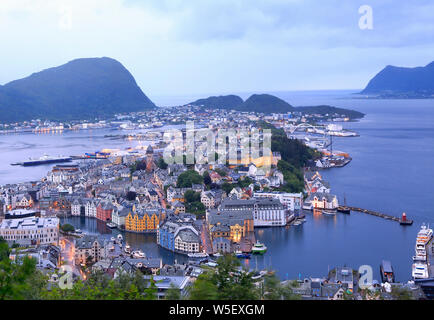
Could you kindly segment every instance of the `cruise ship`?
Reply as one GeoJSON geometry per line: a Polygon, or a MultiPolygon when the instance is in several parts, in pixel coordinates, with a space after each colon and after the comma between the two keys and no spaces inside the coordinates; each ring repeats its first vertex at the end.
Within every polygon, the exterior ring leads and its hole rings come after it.
{"type": "Polygon", "coordinates": [[[426,248],[428,244],[431,240],[433,236],[433,230],[426,226],[422,225],[420,230],[417,235],[415,249],[415,256],[413,257],[412,274],[413,279],[428,279],[430,275],[429,274],[429,262],[427,258],[427,253],[426,248]]]}
{"type": "Polygon", "coordinates": [[[63,156],[53,157],[46,155],[43,156],[37,159],[30,159],[26,161],[21,162],[13,163],[11,165],[32,166],[42,165],[46,164],[57,163],[69,162],[72,161],[72,158],[63,156]]]}

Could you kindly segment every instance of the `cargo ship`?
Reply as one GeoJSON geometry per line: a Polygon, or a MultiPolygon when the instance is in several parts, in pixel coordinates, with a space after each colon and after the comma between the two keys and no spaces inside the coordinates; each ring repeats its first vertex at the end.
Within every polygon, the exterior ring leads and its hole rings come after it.
{"type": "Polygon", "coordinates": [[[42,165],[46,164],[57,163],[69,162],[72,161],[72,157],[67,157],[63,156],[53,157],[46,155],[45,155],[37,159],[30,159],[26,161],[13,163],[11,165],[32,166],[42,165]]]}
{"type": "Polygon", "coordinates": [[[110,155],[111,154],[106,152],[102,152],[96,151],[98,152],[90,153],[85,153],[85,157],[91,159],[107,159],[110,155]]]}

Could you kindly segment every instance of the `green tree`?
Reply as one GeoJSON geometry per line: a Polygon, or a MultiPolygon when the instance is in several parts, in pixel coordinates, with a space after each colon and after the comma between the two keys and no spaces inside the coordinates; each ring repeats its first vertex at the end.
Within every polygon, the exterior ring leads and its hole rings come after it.
{"type": "Polygon", "coordinates": [[[205,171],[203,174],[203,181],[206,186],[209,186],[212,182],[211,178],[208,171],[205,171]]]}
{"type": "Polygon", "coordinates": [[[228,195],[231,192],[234,187],[234,185],[227,182],[224,182],[221,187],[223,191],[226,191],[224,192],[228,195]]]}
{"type": "Polygon", "coordinates": [[[184,198],[186,202],[187,203],[200,202],[200,200],[201,196],[199,192],[195,192],[194,190],[187,190],[184,194],[184,198]]]}
{"type": "Polygon", "coordinates": [[[168,164],[165,162],[163,158],[159,158],[158,162],[157,163],[158,168],[165,170],[168,168],[168,164]]]}
{"type": "Polygon", "coordinates": [[[74,232],[75,230],[75,228],[70,224],[64,224],[60,227],[62,231],[67,232],[74,232]]]}
{"type": "Polygon", "coordinates": [[[194,170],[187,170],[179,175],[177,181],[177,187],[180,188],[187,188],[192,187],[193,184],[202,184],[203,182],[203,178],[199,173],[194,170]]]}
{"type": "Polygon", "coordinates": [[[259,296],[256,287],[252,278],[252,274],[246,270],[242,269],[240,261],[233,255],[225,255],[217,260],[217,266],[215,270],[208,270],[201,274],[194,283],[189,293],[190,299],[207,299],[230,300],[248,300],[257,299],[259,296]]]}
{"type": "Polygon", "coordinates": [[[172,283],[171,283],[170,287],[166,292],[165,299],[168,300],[181,300],[181,294],[179,288],[172,283]]]}

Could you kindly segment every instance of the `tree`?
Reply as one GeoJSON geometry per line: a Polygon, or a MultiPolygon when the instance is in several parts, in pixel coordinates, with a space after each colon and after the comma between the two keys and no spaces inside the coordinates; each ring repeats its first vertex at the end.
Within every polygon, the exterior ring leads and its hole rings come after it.
{"type": "Polygon", "coordinates": [[[215,270],[211,269],[206,271],[200,275],[191,288],[189,294],[190,299],[205,299],[212,300],[216,299],[221,300],[248,300],[257,299],[259,295],[252,278],[252,274],[246,270],[242,269],[240,261],[233,255],[225,255],[217,260],[217,266],[215,270]]]}
{"type": "Polygon", "coordinates": [[[201,196],[199,192],[195,192],[194,190],[187,190],[184,194],[184,198],[186,202],[187,203],[200,202],[200,200],[201,196]]]}
{"type": "Polygon", "coordinates": [[[224,182],[221,187],[222,189],[223,190],[224,190],[227,195],[231,192],[234,187],[233,184],[227,183],[229,182],[224,182]]]}
{"type": "Polygon", "coordinates": [[[64,224],[60,227],[61,229],[61,230],[68,233],[69,232],[74,232],[75,230],[74,226],[73,226],[70,224],[64,224]]]}
{"type": "Polygon", "coordinates": [[[187,170],[179,175],[177,181],[177,187],[180,188],[188,188],[192,187],[193,184],[202,184],[203,182],[203,178],[199,173],[194,170],[187,170]]]}
{"type": "Polygon", "coordinates": [[[15,300],[28,299],[32,297],[39,297],[40,284],[35,280],[42,279],[40,274],[36,269],[36,261],[34,258],[30,258],[25,254],[23,258],[17,255],[14,260],[9,259],[10,250],[7,242],[0,238],[0,300],[7,300],[11,299],[15,300]]]}
{"type": "Polygon", "coordinates": [[[212,182],[211,178],[208,171],[205,171],[203,174],[203,181],[206,186],[209,186],[212,182]]]}
{"type": "Polygon", "coordinates": [[[166,170],[168,168],[168,164],[165,162],[163,158],[159,158],[159,159],[157,163],[157,167],[161,169],[166,170]]]}
{"type": "Polygon", "coordinates": [[[166,291],[165,298],[167,300],[181,300],[181,298],[180,289],[172,283],[170,284],[170,288],[166,291]]]}

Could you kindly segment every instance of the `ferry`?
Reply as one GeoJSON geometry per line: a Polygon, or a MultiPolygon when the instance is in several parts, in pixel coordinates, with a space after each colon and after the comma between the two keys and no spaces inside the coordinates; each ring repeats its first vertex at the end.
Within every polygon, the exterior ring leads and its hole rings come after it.
{"type": "Polygon", "coordinates": [[[263,254],[267,251],[267,247],[263,244],[258,241],[253,245],[252,249],[252,253],[255,254],[263,254]]]}
{"type": "Polygon", "coordinates": [[[67,157],[63,156],[53,157],[46,155],[43,156],[37,159],[30,159],[26,161],[13,163],[11,165],[32,166],[42,165],[46,164],[57,163],[69,162],[72,161],[72,157],[67,157]]]}
{"type": "Polygon", "coordinates": [[[380,266],[381,278],[383,283],[387,282],[390,283],[394,283],[395,281],[395,277],[394,273],[393,268],[390,261],[384,260],[383,260],[380,266]]]}

